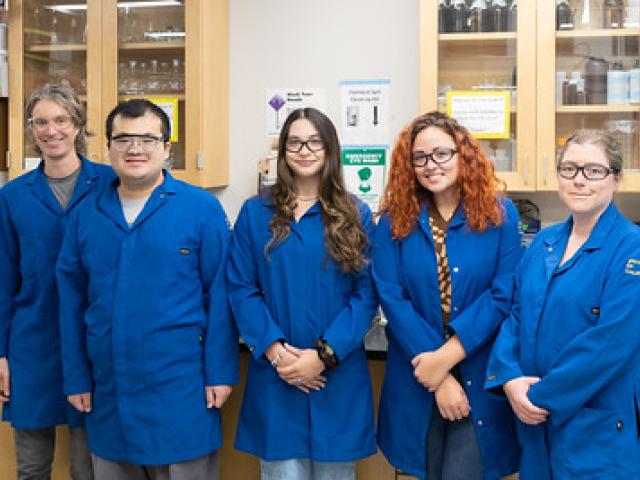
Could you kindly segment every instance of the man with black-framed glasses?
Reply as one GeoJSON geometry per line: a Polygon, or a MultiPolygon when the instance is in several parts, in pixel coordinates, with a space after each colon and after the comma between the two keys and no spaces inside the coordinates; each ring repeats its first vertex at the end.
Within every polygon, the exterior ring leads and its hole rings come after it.
{"type": "Polygon", "coordinates": [[[209,480],[217,478],[217,450],[221,445],[220,410],[237,378],[238,337],[228,311],[224,271],[229,235],[228,221],[221,205],[212,194],[174,179],[162,166],[171,149],[169,118],[159,107],[147,100],[136,99],[119,104],[108,116],[106,126],[110,159],[118,178],[96,198],[96,203],[72,216],[57,267],[61,298],[64,386],[69,402],[86,415],[87,430],[96,480],[129,479],[209,480]]]}
{"type": "Polygon", "coordinates": [[[8,183],[0,192],[0,399],[3,404],[3,420],[11,422],[14,433],[18,479],[49,479],[54,455],[57,425],[68,425],[70,430],[70,477],[74,480],[88,480],[93,478],[90,455],[87,447],[82,416],[67,403],[63,393],[59,328],[58,296],[55,277],[55,264],[69,216],[90,197],[114,178],[112,168],[90,162],[85,156],[87,131],[84,108],[73,90],[67,85],[47,84],[32,92],[26,106],[26,132],[41,160],[37,168],[8,183]]]}

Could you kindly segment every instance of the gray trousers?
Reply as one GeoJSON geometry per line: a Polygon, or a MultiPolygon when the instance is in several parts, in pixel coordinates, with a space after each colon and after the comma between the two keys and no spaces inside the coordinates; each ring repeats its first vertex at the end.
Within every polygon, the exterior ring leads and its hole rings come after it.
{"type": "MultiPolygon", "coordinates": [[[[51,476],[51,466],[54,458],[55,442],[55,427],[40,429],[13,429],[17,463],[17,480],[49,480],[51,476]]],[[[75,480],[94,480],[90,454],[87,444],[85,429],[80,428],[70,428],[70,479],[75,480]]]]}
{"type": "Polygon", "coordinates": [[[92,454],[93,466],[96,480],[218,480],[218,453],[215,451],[207,455],[191,460],[173,464],[158,466],[147,466],[122,462],[113,462],[92,454]]]}

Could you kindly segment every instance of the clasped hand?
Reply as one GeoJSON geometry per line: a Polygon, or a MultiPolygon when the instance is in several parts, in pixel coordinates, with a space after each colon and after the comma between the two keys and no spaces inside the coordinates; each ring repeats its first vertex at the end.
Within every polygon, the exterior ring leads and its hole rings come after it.
{"type": "Polygon", "coordinates": [[[315,349],[301,349],[285,343],[284,347],[278,342],[269,348],[267,358],[274,358],[277,352],[280,351],[281,359],[276,368],[278,374],[282,380],[306,393],[312,390],[318,391],[326,386],[326,378],[321,374],[324,369],[324,365],[320,359],[315,349]]]}

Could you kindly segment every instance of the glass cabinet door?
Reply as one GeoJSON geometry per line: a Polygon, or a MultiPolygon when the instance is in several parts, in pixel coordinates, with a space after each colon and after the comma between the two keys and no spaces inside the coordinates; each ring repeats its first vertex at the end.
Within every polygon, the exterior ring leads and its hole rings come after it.
{"type": "MultiPolygon", "coordinates": [[[[48,82],[53,82],[71,85],[87,107],[87,36],[88,32],[87,11],[87,2],[75,0],[64,1],[38,0],[23,0],[22,5],[22,56],[21,60],[22,80],[22,106],[34,90],[48,82]]],[[[39,156],[35,151],[28,132],[24,130],[21,169],[30,169],[36,165],[39,156]]],[[[89,125],[94,128],[98,125],[89,125]]]]}
{"type": "Polygon", "coordinates": [[[540,47],[539,79],[546,97],[540,102],[539,143],[543,161],[539,170],[539,189],[555,189],[557,185],[555,174],[557,153],[569,135],[578,128],[610,130],[620,143],[625,166],[623,189],[640,191],[640,136],[639,132],[640,104],[640,2],[633,0],[560,0],[543,2],[539,18],[539,37],[552,39],[540,47]]]}
{"type": "Polygon", "coordinates": [[[493,160],[499,177],[504,180],[510,190],[531,190],[535,188],[535,133],[535,63],[530,59],[535,53],[535,35],[534,22],[526,22],[535,8],[534,2],[519,2],[515,0],[476,0],[469,2],[462,0],[423,0],[421,4],[422,33],[421,44],[421,111],[427,111],[434,108],[447,113],[450,92],[455,95],[468,95],[470,99],[479,99],[481,93],[502,94],[509,104],[504,121],[508,126],[508,134],[490,136],[480,140],[487,154],[493,160]]]}
{"type": "Polygon", "coordinates": [[[166,167],[179,172],[186,169],[185,149],[185,132],[194,127],[188,123],[192,120],[185,115],[186,101],[186,84],[185,80],[187,36],[192,34],[185,29],[185,2],[169,0],[151,2],[141,1],[117,2],[117,88],[118,100],[133,98],[147,98],[161,106],[169,115],[172,126],[171,142],[172,146],[170,157],[166,160],[166,167]]]}

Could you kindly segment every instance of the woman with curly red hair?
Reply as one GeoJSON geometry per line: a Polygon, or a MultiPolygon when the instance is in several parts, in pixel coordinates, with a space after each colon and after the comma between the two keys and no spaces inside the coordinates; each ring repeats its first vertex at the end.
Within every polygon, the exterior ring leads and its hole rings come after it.
{"type": "Polygon", "coordinates": [[[414,119],[401,133],[393,151],[390,176],[381,206],[381,218],[374,237],[373,274],[385,315],[388,319],[387,334],[389,342],[385,377],[379,415],[378,438],[380,447],[390,462],[407,473],[432,480],[477,479],[498,479],[517,470],[519,454],[513,415],[506,399],[491,395],[483,389],[487,363],[495,335],[511,307],[514,272],[522,253],[518,214],[512,202],[504,196],[492,164],[477,141],[455,120],[437,112],[430,112],[414,119]]]}

